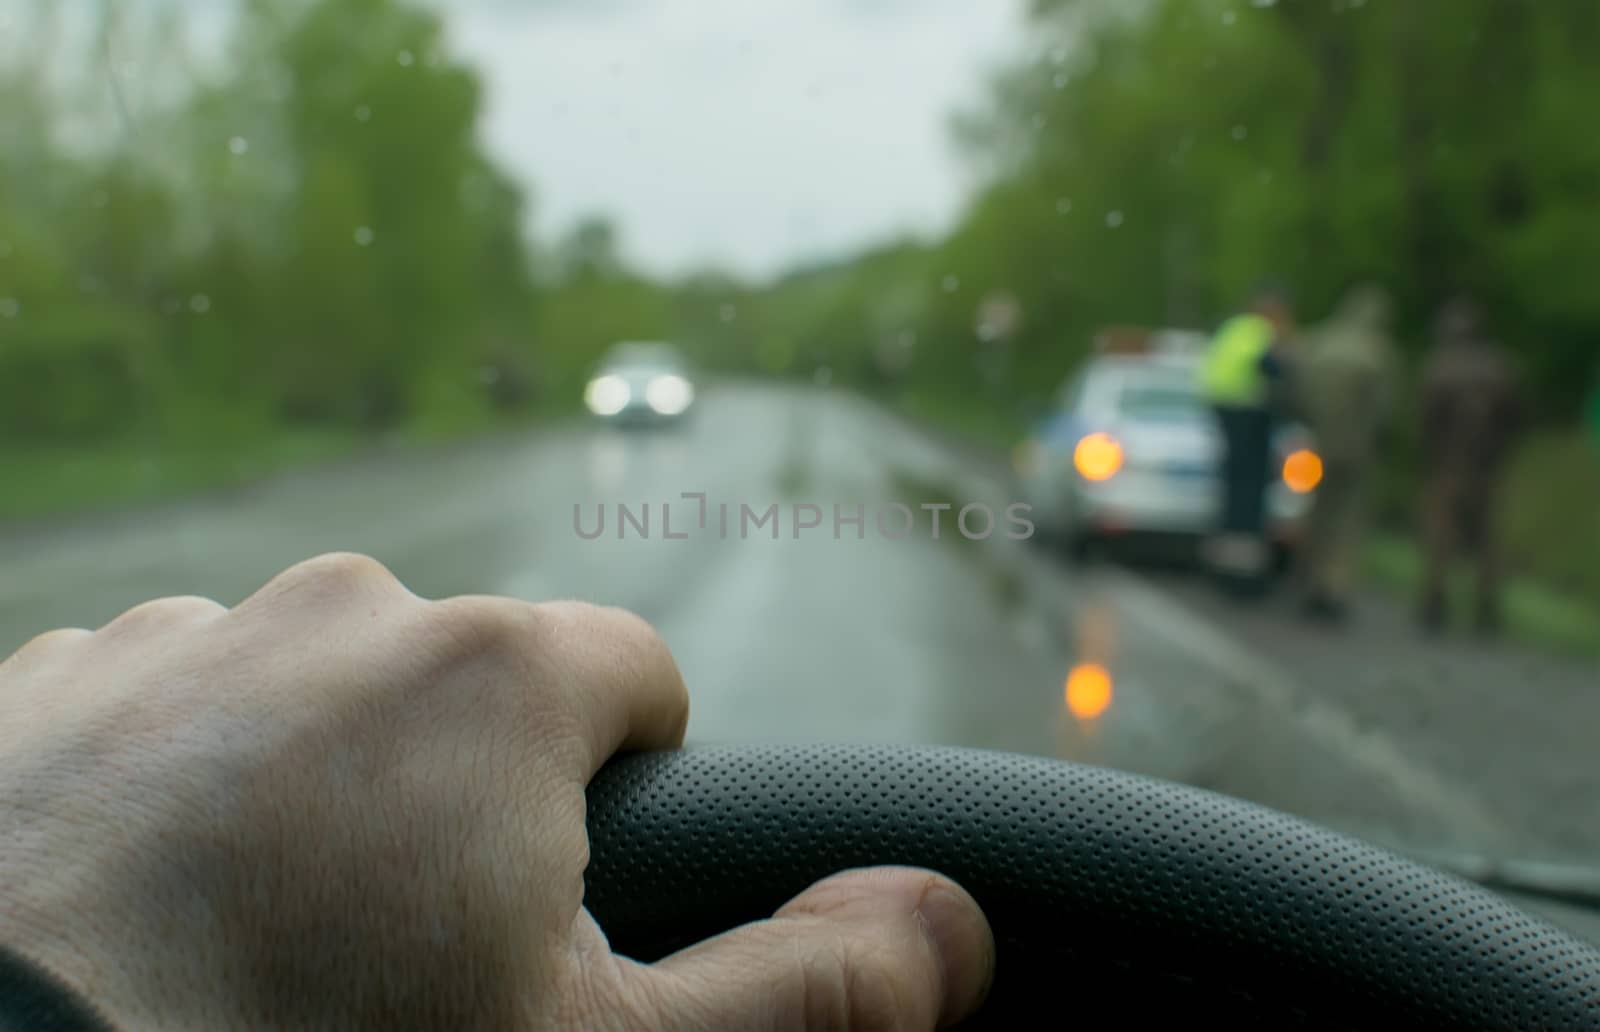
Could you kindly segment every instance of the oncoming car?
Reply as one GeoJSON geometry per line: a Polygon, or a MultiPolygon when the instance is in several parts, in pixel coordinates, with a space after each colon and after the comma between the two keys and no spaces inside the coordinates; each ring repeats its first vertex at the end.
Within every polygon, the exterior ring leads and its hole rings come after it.
{"type": "Polygon", "coordinates": [[[623,342],[610,351],[586,386],[584,404],[595,417],[615,425],[642,425],[675,423],[686,417],[695,405],[696,393],[686,362],[678,350],[669,344],[658,342],[623,342]]]}
{"type": "MultiPolygon", "coordinates": [[[[1098,544],[1138,538],[1199,545],[1218,523],[1222,494],[1221,470],[1223,443],[1219,427],[1199,392],[1197,370],[1206,337],[1190,330],[1102,336],[1099,352],[1061,388],[1052,411],[1017,448],[1012,460],[1019,493],[1029,506],[1041,540],[1062,543],[1073,558],[1086,558],[1098,544]]],[[[1276,432],[1269,495],[1269,530],[1280,567],[1286,562],[1321,476],[1321,462],[1306,430],[1289,424],[1276,432]]]]}

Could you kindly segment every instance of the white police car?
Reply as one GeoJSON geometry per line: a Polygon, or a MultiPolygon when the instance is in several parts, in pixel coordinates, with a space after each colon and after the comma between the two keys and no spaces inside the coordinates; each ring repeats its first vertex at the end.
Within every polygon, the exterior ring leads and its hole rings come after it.
{"type": "MultiPolygon", "coordinates": [[[[1083,558],[1099,543],[1138,539],[1177,539],[1198,545],[1217,528],[1222,500],[1221,466],[1223,447],[1221,432],[1198,387],[1198,366],[1209,338],[1191,330],[1117,330],[1101,335],[1095,355],[1061,387],[1052,410],[1016,448],[1013,461],[1016,489],[1029,506],[1041,540],[1063,542],[1071,556],[1083,558]]],[[[1293,546],[1321,475],[1321,463],[1305,430],[1290,426],[1279,432],[1274,443],[1275,477],[1269,487],[1269,531],[1282,560],[1293,546]]]]}

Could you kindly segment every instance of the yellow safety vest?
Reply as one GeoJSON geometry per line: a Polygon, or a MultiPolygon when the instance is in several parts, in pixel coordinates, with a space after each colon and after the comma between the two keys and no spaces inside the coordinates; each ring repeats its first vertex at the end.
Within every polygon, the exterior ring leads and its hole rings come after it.
{"type": "Polygon", "coordinates": [[[1248,314],[1231,318],[1218,331],[1205,357],[1200,374],[1202,391],[1207,401],[1215,405],[1256,406],[1264,404],[1267,396],[1267,382],[1261,367],[1262,360],[1273,342],[1275,332],[1271,322],[1260,315],[1248,314]]]}

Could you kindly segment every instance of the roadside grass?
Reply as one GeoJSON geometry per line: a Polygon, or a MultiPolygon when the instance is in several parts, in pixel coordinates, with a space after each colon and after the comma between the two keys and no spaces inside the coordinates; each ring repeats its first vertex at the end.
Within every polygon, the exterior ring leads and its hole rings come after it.
{"type": "Polygon", "coordinates": [[[1600,451],[1581,433],[1543,435],[1526,442],[1509,472],[1503,521],[1506,550],[1514,568],[1534,576],[1560,592],[1600,603],[1600,451]]]}
{"type": "Polygon", "coordinates": [[[1009,411],[997,405],[969,398],[912,389],[901,395],[895,405],[905,416],[967,438],[976,443],[996,449],[1000,455],[1008,455],[1027,431],[1028,421],[1018,412],[1009,411]]]}
{"type": "Polygon", "coordinates": [[[6,487],[0,495],[0,522],[36,520],[154,502],[207,490],[237,487],[272,474],[343,457],[359,449],[364,439],[356,433],[320,429],[286,430],[223,442],[200,438],[156,441],[124,440],[89,445],[0,449],[0,476],[6,487]]]}
{"type": "Polygon", "coordinates": [[[329,427],[262,427],[125,438],[85,444],[25,447],[0,443],[0,526],[90,514],[179,499],[207,492],[239,488],[279,474],[316,468],[373,450],[422,449],[531,429],[572,418],[578,407],[569,404],[499,416],[467,418],[433,418],[384,434],[329,427]]]}
{"type": "MultiPolygon", "coordinates": [[[[1511,573],[1504,587],[1504,615],[1509,636],[1530,646],[1589,658],[1600,657],[1600,459],[1591,442],[1578,433],[1546,433],[1526,441],[1509,471],[1501,512],[1502,543],[1511,573]]],[[[1406,535],[1392,532],[1375,536],[1367,550],[1364,570],[1375,586],[1409,600],[1417,598],[1425,566],[1417,543],[1406,535]]],[[[1461,563],[1452,582],[1452,615],[1462,624],[1468,619],[1474,579],[1469,564],[1461,563]]]]}
{"type": "MultiPolygon", "coordinates": [[[[1516,576],[1504,585],[1503,606],[1506,631],[1512,639],[1535,648],[1589,658],[1600,658],[1600,606],[1555,590],[1538,581],[1516,576]]],[[[1364,557],[1364,571],[1375,588],[1409,601],[1419,597],[1424,570],[1422,554],[1414,542],[1395,534],[1383,534],[1370,541],[1364,557]]],[[[1469,627],[1474,585],[1471,569],[1463,563],[1453,582],[1450,597],[1453,617],[1457,626],[1469,627]]]]}

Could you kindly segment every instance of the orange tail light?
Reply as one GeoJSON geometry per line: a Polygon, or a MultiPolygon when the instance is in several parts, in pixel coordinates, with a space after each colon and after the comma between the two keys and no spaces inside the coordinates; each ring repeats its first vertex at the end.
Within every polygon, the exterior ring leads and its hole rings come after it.
{"type": "Polygon", "coordinates": [[[1309,494],[1319,486],[1324,476],[1323,462],[1317,453],[1308,449],[1301,449],[1292,453],[1285,459],[1282,474],[1285,484],[1296,494],[1309,494]]]}
{"type": "Polygon", "coordinates": [[[1074,465],[1081,476],[1092,482],[1102,482],[1108,480],[1122,469],[1124,462],[1124,454],[1121,444],[1106,433],[1096,433],[1085,437],[1078,442],[1074,454],[1074,465]]]}

